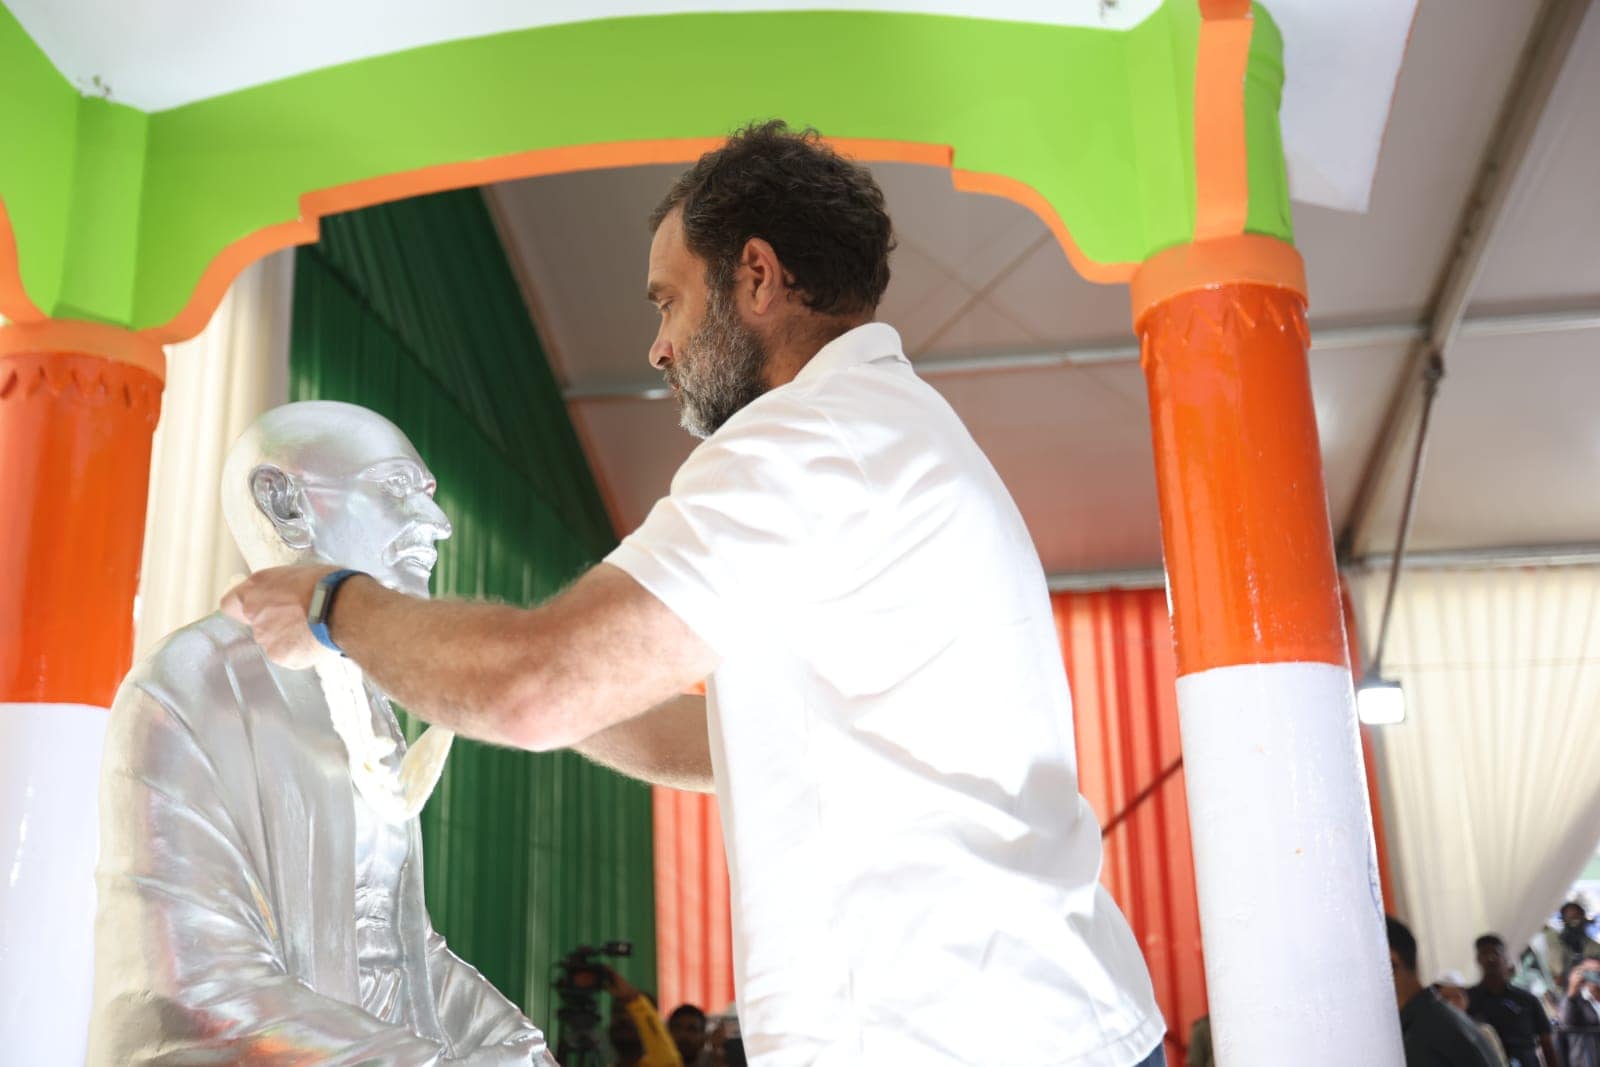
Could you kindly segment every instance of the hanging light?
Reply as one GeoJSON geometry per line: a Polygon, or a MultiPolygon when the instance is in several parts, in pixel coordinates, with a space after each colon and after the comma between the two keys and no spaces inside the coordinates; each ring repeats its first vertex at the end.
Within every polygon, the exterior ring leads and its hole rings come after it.
{"type": "Polygon", "coordinates": [[[1392,725],[1401,723],[1405,720],[1406,708],[1404,690],[1399,682],[1385,679],[1375,674],[1369,674],[1362,679],[1356,690],[1358,717],[1364,725],[1392,725]]]}
{"type": "Polygon", "coordinates": [[[1418,490],[1432,407],[1445,370],[1439,349],[1433,348],[1424,364],[1421,379],[1423,399],[1410,473],[1400,518],[1395,550],[1391,562],[1378,636],[1364,676],[1356,688],[1358,718],[1365,725],[1394,725],[1404,722],[1406,714],[1405,696],[1401,683],[1382,677],[1382,662],[1398,584],[1403,569],[1418,490]]]}

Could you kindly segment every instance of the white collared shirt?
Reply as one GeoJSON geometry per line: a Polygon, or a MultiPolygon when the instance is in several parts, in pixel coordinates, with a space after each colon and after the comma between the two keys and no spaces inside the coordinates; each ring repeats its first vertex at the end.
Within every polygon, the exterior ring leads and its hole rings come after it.
{"type": "Polygon", "coordinates": [[[721,656],[707,689],[711,745],[731,876],[740,1023],[753,1064],[988,1065],[1128,1067],[1152,1052],[1164,1030],[1136,940],[1100,883],[1100,829],[1077,787],[1070,699],[1042,570],[1028,533],[1005,487],[953,411],[912,369],[891,326],[871,323],[825,345],[793,381],[752,401],[693,452],[642,526],[608,557],[674,611],[721,656]]]}

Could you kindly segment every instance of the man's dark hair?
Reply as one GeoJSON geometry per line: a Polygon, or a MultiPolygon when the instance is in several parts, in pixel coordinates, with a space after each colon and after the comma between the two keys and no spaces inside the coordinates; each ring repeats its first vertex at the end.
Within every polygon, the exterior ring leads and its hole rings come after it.
{"type": "Polygon", "coordinates": [[[1386,916],[1387,934],[1389,946],[1403,966],[1414,974],[1417,970],[1417,955],[1418,949],[1415,937],[1406,925],[1393,916],[1386,916]]]}
{"type": "Polygon", "coordinates": [[[827,316],[858,315],[874,311],[888,286],[893,235],[882,192],[868,168],[844,159],[823,143],[815,129],[792,131],[779,119],[737,130],[721,147],[707,153],[677,180],[649,218],[652,233],[673,210],[682,208],[686,246],[707,264],[708,284],[725,293],[747,240],[757,237],[767,240],[808,309],[827,316]]]}
{"type": "Polygon", "coordinates": [[[1490,933],[1479,936],[1474,943],[1475,950],[1481,950],[1488,947],[1497,947],[1504,949],[1506,945],[1503,939],[1499,934],[1490,933]]]}
{"type": "Polygon", "coordinates": [[[706,1013],[696,1005],[689,1003],[685,1003],[676,1008],[669,1016],[668,1021],[669,1025],[675,1022],[681,1017],[692,1017],[697,1019],[703,1027],[707,1019],[706,1013]]]}

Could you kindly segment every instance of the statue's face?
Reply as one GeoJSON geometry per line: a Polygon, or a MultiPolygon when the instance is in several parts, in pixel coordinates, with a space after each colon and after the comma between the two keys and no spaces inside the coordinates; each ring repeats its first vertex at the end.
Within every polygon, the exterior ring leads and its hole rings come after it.
{"type": "Polygon", "coordinates": [[[301,451],[299,478],[310,511],[312,552],[327,562],[365,571],[389,588],[414,595],[427,597],[430,575],[437,558],[435,542],[450,537],[452,525],[433,499],[436,482],[407,439],[382,418],[354,416],[341,421],[338,434],[322,437],[301,451]]]}

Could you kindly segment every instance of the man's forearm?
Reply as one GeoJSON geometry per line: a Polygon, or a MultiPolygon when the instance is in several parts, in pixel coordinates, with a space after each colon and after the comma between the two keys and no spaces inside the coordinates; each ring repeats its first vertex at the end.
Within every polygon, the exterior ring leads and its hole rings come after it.
{"type": "MultiPolygon", "coordinates": [[[[558,596],[535,609],[456,601],[429,601],[389,591],[363,575],[341,584],[327,623],[334,641],[385,691],[423,719],[478,739],[536,750],[570,747],[611,726],[643,714],[711,673],[719,657],[682,619],[621,568],[601,562],[558,596]]],[[[316,585],[333,570],[325,565],[299,565],[260,570],[223,597],[223,613],[250,626],[257,643],[276,662],[298,671],[312,666],[324,653],[306,622],[316,585]]]]}
{"type": "Polygon", "coordinates": [[[597,733],[575,746],[577,751],[592,760],[628,776],[653,784],[677,789],[710,793],[714,788],[704,696],[686,695],[664,703],[640,716],[597,733]]]}
{"type": "Polygon", "coordinates": [[[514,745],[506,696],[518,667],[539,658],[534,628],[527,625],[527,611],[509,606],[475,602],[423,600],[388,590],[370,578],[353,578],[340,588],[329,622],[332,637],[378,686],[415,715],[474,739],[514,745]]]}
{"type": "Polygon", "coordinates": [[[364,577],[352,579],[339,591],[329,621],[332,638],[395,700],[422,718],[481,740],[539,751],[576,745],[604,729],[641,715],[705,676],[715,666],[715,656],[679,619],[622,570],[601,563],[561,594],[533,610],[462,601],[428,601],[397,594],[364,577]]]}

